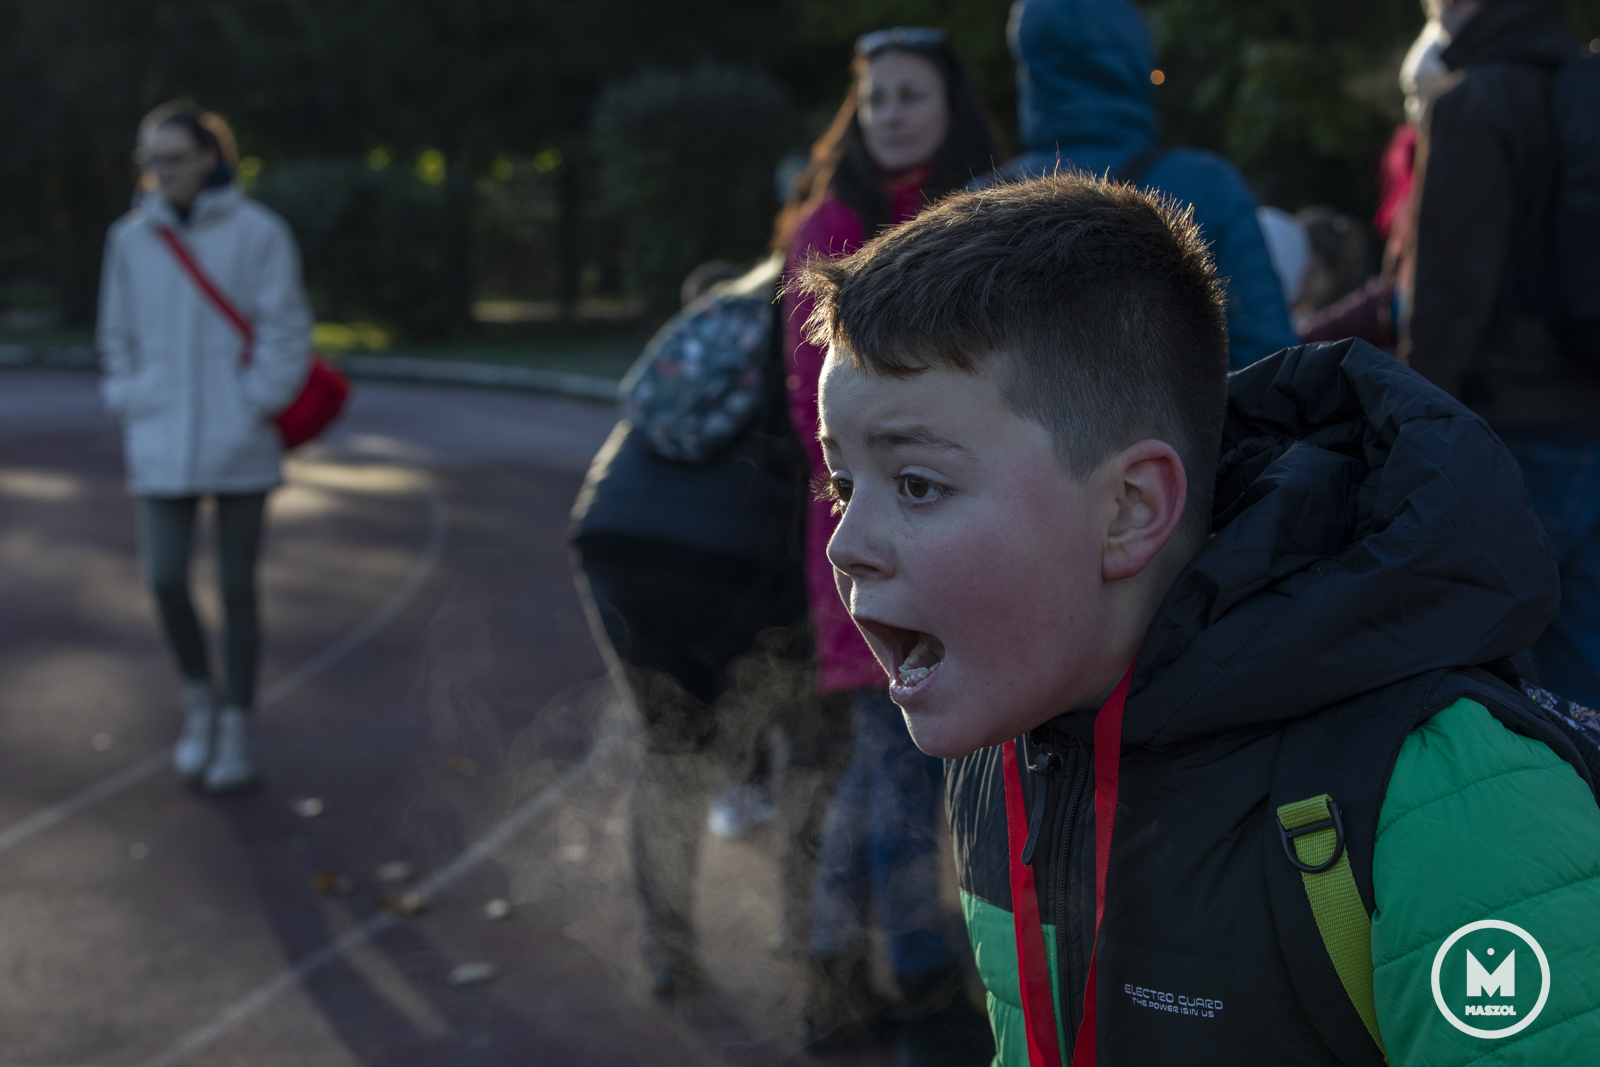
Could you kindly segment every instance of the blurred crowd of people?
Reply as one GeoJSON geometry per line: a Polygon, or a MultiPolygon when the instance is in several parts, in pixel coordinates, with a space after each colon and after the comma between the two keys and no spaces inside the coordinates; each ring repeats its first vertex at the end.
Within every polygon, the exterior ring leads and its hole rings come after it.
{"type": "MultiPolygon", "coordinates": [[[[727,836],[772,821],[783,844],[783,948],[807,967],[803,1043],[817,1054],[892,1044],[899,1065],[982,1063],[993,1053],[988,1020],[970,995],[972,956],[946,887],[941,763],[915,749],[889,696],[884,673],[844,609],[826,551],[838,515],[808,488],[830,476],[816,434],[819,375],[827,352],[805,333],[812,299],[783,285],[810,256],[844,256],[950,193],[1072,169],[1111,177],[1191,207],[1226,285],[1229,358],[1235,370],[1297,343],[1357,336],[1391,353],[1485,415],[1515,454],[1562,566],[1562,612],[1532,655],[1543,683],[1572,699],[1600,704],[1600,381],[1552,326],[1544,297],[1554,283],[1548,240],[1556,178],[1548,99],[1550,72],[1575,47],[1556,0],[1425,0],[1428,21],[1400,70],[1406,115],[1379,161],[1378,255],[1362,223],[1327,207],[1259,207],[1239,170],[1217,154],[1161,142],[1153,103],[1155,51],[1140,14],[1125,0],[1018,0],[1010,32],[1018,73],[1021,152],[1013,158],[944,30],[920,27],[885,28],[857,40],[848,95],[788,187],[767,262],[750,271],[712,263],[686,279],[677,329],[733,292],[778,305],[758,326],[749,407],[731,436],[696,463],[664,455],[640,420],[622,420],[593,464],[572,518],[575,568],[597,640],[643,723],[644,748],[630,802],[629,841],[643,921],[642,955],[658,998],[691,997],[703,983],[693,919],[695,873],[706,827],[727,836]],[[874,926],[881,930],[891,977],[874,976],[874,926]]],[[[151,114],[140,130],[138,157],[149,177],[135,211],[109,234],[99,324],[106,405],[125,425],[130,490],[139,500],[143,562],[183,684],[184,727],[173,758],[179,775],[216,794],[250,787],[258,775],[248,740],[259,635],[253,579],[266,493],[281,482],[282,443],[271,424],[305,379],[311,322],[291,233],[233,182],[234,149],[225,125],[197,109],[174,104],[151,114]],[[187,587],[195,508],[215,497],[227,631],[224,683],[217,691],[187,587]],[[209,283],[229,294],[254,331],[241,366],[239,335],[206,291],[209,283]],[[174,239],[203,265],[203,278],[184,270],[174,239]]]]}
{"type": "MultiPolygon", "coordinates": [[[[1366,227],[1331,207],[1259,208],[1237,169],[1215,153],[1161,145],[1153,104],[1154,49],[1140,15],[1128,4],[1027,1],[1015,7],[1011,40],[1018,67],[1022,153],[1010,160],[942,31],[903,27],[865,35],[858,41],[851,92],[793,184],[773,239],[786,276],[810,255],[846,256],[882,227],[901,223],[953,188],[1021,180],[1065,169],[1110,175],[1192,207],[1227,285],[1230,361],[1235,370],[1294,343],[1358,336],[1393,354],[1416,345],[1410,301],[1418,274],[1459,269],[1458,251],[1419,243],[1419,149],[1434,100],[1487,58],[1530,42],[1563,40],[1553,5],[1506,2],[1468,20],[1460,3],[1428,8],[1429,21],[1406,57],[1399,79],[1407,113],[1380,160],[1380,206],[1371,228],[1384,240],[1381,264],[1373,264],[1366,227]]],[[[872,1044],[892,1024],[902,1063],[978,1063],[986,1038],[960,994],[967,953],[938,906],[939,765],[915,752],[889,698],[883,673],[843,609],[825,551],[837,519],[829,502],[811,499],[789,534],[804,561],[807,615],[782,631],[792,670],[809,681],[803,785],[774,799],[787,820],[789,948],[810,962],[805,1041],[817,1052],[872,1044]],[[868,927],[874,919],[883,930],[900,1000],[886,1005],[870,980],[868,927]],[[820,724],[841,743],[816,744],[820,724]]],[[[736,574],[772,574],[786,504],[778,491],[764,493],[771,530],[741,553],[694,532],[706,519],[705,485],[721,480],[719,538],[749,515],[754,486],[777,486],[786,473],[745,457],[753,438],[781,439],[794,430],[805,479],[829,476],[813,434],[823,350],[805,335],[810,299],[785,291],[774,338],[787,392],[787,421],[771,397],[744,440],[710,464],[690,469],[653,455],[640,430],[625,423],[595,464],[575,518],[576,544],[605,640],[616,653],[654,738],[688,706],[704,747],[729,715],[767,722],[787,712],[740,688],[738,667],[758,642],[748,620],[695,650],[710,653],[691,673],[673,665],[695,638],[685,618],[750,619],[743,602],[762,586],[736,574]],[[661,616],[661,600],[644,594],[672,574],[675,602],[695,607],[661,616]],[[621,558],[635,574],[624,589],[612,569],[621,558]],[[692,498],[696,505],[686,521],[662,522],[692,498]]],[[[685,789],[689,773],[646,762],[636,796],[635,853],[647,925],[646,957],[659,995],[672,996],[693,973],[689,877],[681,864],[695,855],[707,790],[685,789]],[[671,857],[676,897],[660,892],[649,850],[671,857]],[[696,798],[667,822],[660,797],[696,798]]],[[[1591,667],[1600,657],[1587,603],[1567,609],[1537,653],[1547,683],[1577,699],[1600,699],[1591,667]]],[[[1530,209],[1509,185],[1478,192],[1495,203],[1500,227],[1510,234],[1530,209]]],[[[1600,407],[1588,401],[1558,417],[1577,435],[1592,432],[1600,407]]],[[[1451,348],[1466,354],[1493,342],[1483,315],[1451,348]]],[[[1456,176],[1434,172],[1435,198],[1453,197],[1456,176]]],[[[709,773],[713,781],[737,780],[744,757],[709,773]]],[[[1596,544],[1594,522],[1570,533],[1575,544],[1596,544]]],[[[682,724],[660,751],[684,752],[682,724]]],[[[1572,570],[1570,584],[1582,589],[1595,573],[1572,570]]],[[[1570,481],[1553,490],[1563,500],[1579,499],[1570,481]]],[[[1492,289],[1475,299],[1481,309],[1495,305],[1492,289]]],[[[1559,516],[1543,512],[1554,531],[1566,528],[1559,516]]],[[[1457,219],[1457,235],[1476,227],[1457,219]]]]}

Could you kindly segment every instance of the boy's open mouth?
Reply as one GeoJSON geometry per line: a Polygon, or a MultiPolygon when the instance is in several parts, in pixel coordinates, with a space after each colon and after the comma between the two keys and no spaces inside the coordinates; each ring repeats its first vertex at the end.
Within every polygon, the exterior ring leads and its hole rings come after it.
{"type": "Polygon", "coordinates": [[[911,687],[925,679],[942,661],[942,649],[937,649],[933,646],[938,644],[936,640],[926,635],[919,635],[918,641],[900,664],[897,671],[897,680],[901,686],[911,687]]]}
{"type": "Polygon", "coordinates": [[[909,689],[914,688],[929,677],[943,661],[945,650],[941,642],[930,634],[863,619],[862,624],[885,646],[890,658],[890,671],[894,686],[909,689]]]}

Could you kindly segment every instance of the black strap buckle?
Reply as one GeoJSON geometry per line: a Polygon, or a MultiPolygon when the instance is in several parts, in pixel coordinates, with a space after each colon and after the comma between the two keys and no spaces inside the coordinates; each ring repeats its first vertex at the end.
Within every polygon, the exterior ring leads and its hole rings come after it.
{"type": "Polygon", "coordinates": [[[1317,874],[1328,871],[1339,861],[1345,850],[1345,835],[1338,806],[1332,799],[1327,801],[1330,819],[1290,830],[1285,827],[1279,815],[1276,820],[1285,852],[1291,864],[1304,873],[1317,874]],[[1330,858],[1321,865],[1313,866],[1306,864],[1298,857],[1294,843],[1294,838],[1324,830],[1333,828],[1336,835],[1335,846],[1330,858]]]}

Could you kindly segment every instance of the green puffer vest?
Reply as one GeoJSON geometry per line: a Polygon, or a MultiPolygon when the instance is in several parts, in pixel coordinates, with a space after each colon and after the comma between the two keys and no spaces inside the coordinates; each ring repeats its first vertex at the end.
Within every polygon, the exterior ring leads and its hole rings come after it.
{"type": "MultiPolygon", "coordinates": [[[[1098,949],[1101,1062],[1115,1064],[1384,1064],[1384,1060],[1332,969],[1297,872],[1287,860],[1272,814],[1280,803],[1328,792],[1340,800],[1348,854],[1368,913],[1375,914],[1370,957],[1377,970],[1377,1015],[1392,1063],[1465,1064],[1493,1051],[1562,1064],[1564,1053],[1600,1041],[1600,969],[1588,965],[1600,950],[1600,815],[1581,757],[1515,693],[1480,676],[1434,673],[1349,702],[1283,731],[1267,778],[1248,744],[1230,752],[1190,753],[1178,765],[1138,776],[1143,783],[1182,780],[1185,788],[1129,794],[1126,758],[1105,924],[1098,949]],[[1451,1027],[1432,1001],[1430,963],[1452,931],[1481,920],[1514,921],[1540,942],[1561,981],[1529,1030],[1493,1049],[1451,1027]],[[1177,908],[1185,885],[1207,886],[1216,899],[1177,908]],[[1422,718],[1418,727],[1379,737],[1381,724],[1402,722],[1422,718]],[[1384,791],[1378,767],[1395,767],[1384,791]],[[1479,861],[1498,854],[1487,878],[1479,861]],[[1571,936],[1586,922],[1591,936],[1571,936]]],[[[1093,809],[1089,750],[1063,740],[1047,727],[1017,744],[1041,769],[1060,759],[1052,771],[1022,771],[1028,806],[1047,804],[1035,865],[1061,1047],[1069,1052],[1080,1017],[1093,899],[1093,809]]],[[[957,762],[947,780],[958,839],[971,845],[959,855],[963,907],[989,1000],[1000,1064],[1027,1064],[1006,854],[1005,804],[998,747],[957,762]]],[[[1525,989],[1539,985],[1535,960],[1524,950],[1521,976],[1525,989]]]]}

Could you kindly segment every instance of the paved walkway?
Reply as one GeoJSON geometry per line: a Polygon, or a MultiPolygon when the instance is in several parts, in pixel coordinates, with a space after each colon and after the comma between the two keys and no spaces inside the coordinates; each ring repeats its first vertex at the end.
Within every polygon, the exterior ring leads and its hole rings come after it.
{"type": "MultiPolygon", "coordinates": [[[[258,738],[268,786],[244,799],[202,799],[172,780],[165,760],[178,720],[176,684],[135,565],[133,509],[121,486],[119,435],[98,409],[92,376],[67,371],[0,372],[0,916],[0,1066],[219,1065],[762,1064],[792,1061],[798,985],[792,966],[772,955],[777,891],[771,840],[710,845],[700,906],[710,972],[720,991],[676,1015],[649,1002],[637,964],[621,805],[635,740],[596,653],[569,579],[563,529],[585,465],[613,421],[604,406],[526,395],[364,382],[334,434],[297,454],[272,504],[262,572],[266,644],[258,738]],[[492,963],[497,977],[480,985],[450,985],[453,968],[492,963]],[[410,877],[386,883],[377,870],[396,861],[411,865],[410,877]],[[510,918],[485,919],[487,901],[510,900],[510,918]],[[391,909],[410,892],[427,901],[414,915],[391,909]],[[323,806],[314,819],[295,812],[307,797],[323,806]]],[[[195,572],[202,615],[216,625],[209,556],[195,572]]]]}

